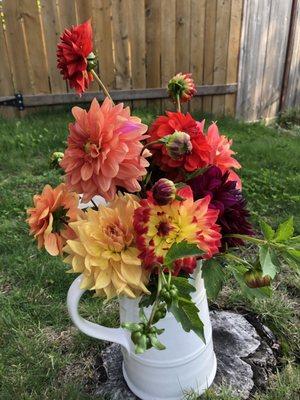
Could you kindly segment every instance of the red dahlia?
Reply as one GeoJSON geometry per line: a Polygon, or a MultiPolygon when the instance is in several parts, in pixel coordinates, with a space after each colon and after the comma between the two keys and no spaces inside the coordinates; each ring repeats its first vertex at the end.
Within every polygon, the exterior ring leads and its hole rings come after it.
{"type": "Polygon", "coordinates": [[[89,20],[79,26],[73,26],[69,29],[66,29],[60,37],[61,41],[57,47],[57,55],[58,67],[65,80],[69,80],[70,87],[75,89],[77,93],[81,94],[88,88],[89,84],[93,79],[93,75],[88,70],[88,57],[93,50],[92,37],[92,28],[89,20]]]}
{"type": "Polygon", "coordinates": [[[178,112],[166,112],[166,116],[159,116],[152,125],[149,132],[150,136],[148,142],[156,141],[166,136],[173,134],[175,131],[184,132],[190,136],[190,140],[192,147],[191,151],[187,154],[175,159],[171,157],[165,144],[156,144],[151,146],[151,151],[153,155],[153,162],[160,167],[160,169],[166,172],[174,172],[174,168],[181,168],[188,172],[192,172],[199,168],[204,167],[210,151],[210,146],[206,141],[199,124],[192,117],[189,113],[185,114],[178,112]]]}

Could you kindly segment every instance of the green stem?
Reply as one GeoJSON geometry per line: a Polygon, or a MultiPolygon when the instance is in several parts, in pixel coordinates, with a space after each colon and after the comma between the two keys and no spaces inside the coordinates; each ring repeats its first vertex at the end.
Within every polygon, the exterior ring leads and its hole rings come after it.
{"type": "Polygon", "coordinates": [[[225,238],[236,238],[251,242],[252,243],[257,244],[261,244],[261,245],[269,243],[265,240],[259,239],[258,238],[246,235],[238,234],[227,234],[229,235],[224,235],[225,238]]]}
{"type": "Polygon", "coordinates": [[[247,264],[245,265],[251,266],[251,264],[247,261],[231,253],[227,253],[223,255],[228,259],[230,259],[238,262],[242,264],[247,264]]]}
{"type": "Polygon", "coordinates": [[[144,150],[154,144],[162,143],[159,141],[161,140],[156,140],[151,142],[150,142],[144,145],[141,151],[140,156],[143,154],[144,150]]]}
{"type": "Polygon", "coordinates": [[[157,308],[158,306],[159,301],[159,297],[162,285],[161,278],[161,277],[163,273],[162,271],[159,271],[158,278],[158,285],[157,289],[156,298],[152,308],[150,316],[148,322],[148,326],[149,328],[152,324],[153,319],[157,308]]]}
{"type": "Polygon", "coordinates": [[[180,112],[181,112],[181,108],[180,97],[178,93],[176,96],[177,111],[180,112]]]}
{"type": "Polygon", "coordinates": [[[89,72],[91,72],[97,82],[104,93],[106,97],[107,97],[112,101],[113,105],[114,103],[107,89],[104,84],[101,80],[100,78],[94,70],[93,69],[89,72]]]}

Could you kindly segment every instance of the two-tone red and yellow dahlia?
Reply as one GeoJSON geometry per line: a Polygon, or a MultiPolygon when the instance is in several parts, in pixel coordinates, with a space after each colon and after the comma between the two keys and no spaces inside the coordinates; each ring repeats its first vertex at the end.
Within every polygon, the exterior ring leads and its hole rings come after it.
{"type": "Polygon", "coordinates": [[[221,237],[220,228],[216,223],[219,211],[217,210],[209,209],[210,195],[204,198],[194,202],[191,188],[187,186],[178,191],[178,196],[185,200],[174,200],[170,203],[166,205],[160,206],[156,204],[153,198],[152,192],[148,192],[147,199],[140,200],[140,207],[135,210],[134,217],[134,227],[137,234],[137,246],[140,252],[140,256],[145,267],[149,268],[154,266],[158,263],[163,264],[165,255],[173,244],[184,241],[195,244],[204,251],[205,257],[209,257],[218,252],[221,237]]]}
{"type": "Polygon", "coordinates": [[[82,94],[88,87],[90,82],[93,81],[93,76],[88,69],[88,57],[93,50],[92,35],[92,29],[90,19],[84,23],[77,26],[73,26],[69,29],[66,29],[60,37],[61,41],[57,47],[57,59],[58,63],[57,66],[66,81],[67,79],[71,87],[75,89],[77,93],[82,94]]]}
{"type": "Polygon", "coordinates": [[[30,233],[37,239],[39,248],[45,247],[45,248],[50,255],[55,256],[62,253],[62,249],[67,239],[71,239],[75,237],[74,231],[70,228],[69,223],[77,220],[81,212],[78,208],[79,199],[77,194],[68,191],[65,184],[61,184],[55,188],[53,188],[49,185],[45,186],[41,194],[35,195],[33,199],[34,203],[34,207],[27,210],[29,216],[27,220],[30,227],[30,233]]]}
{"type": "Polygon", "coordinates": [[[107,97],[101,105],[94,99],[88,112],[78,107],[73,107],[72,112],[75,118],[75,123],[69,125],[70,134],[68,138],[68,146],[61,164],[66,173],[67,186],[78,193],[83,193],[83,201],[88,202],[94,195],[101,195],[107,200],[113,200],[118,187],[124,188],[129,192],[136,192],[140,190],[139,180],[147,173],[146,168],[149,164],[145,157],[150,154],[147,149],[140,155],[143,148],[142,140],[146,138],[144,134],[147,130],[147,126],[141,123],[139,118],[131,116],[129,107],[124,108],[122,103],[114,105],[107,97]]]}
{"type": "Polygon", "coordinates": [[[197,123],[189,113],[185,114],[178,112],[166,112],[166,116],[159,116],[152,125],[149,131],[150,139],[149,137],[148,142],[156,141],[171,135],[176,131],[186,133],[190,138],[190,151],[180,157],[171,158],[172,152],[168,151],[166,145],[158,143],[151,146],[151,151],[153,155],[153,162],[160,167],[161,170],[173,173],[175,168],[180,168],[188,172],[191,172],[206,165],[206,160],[211,149],[197,123]]]}

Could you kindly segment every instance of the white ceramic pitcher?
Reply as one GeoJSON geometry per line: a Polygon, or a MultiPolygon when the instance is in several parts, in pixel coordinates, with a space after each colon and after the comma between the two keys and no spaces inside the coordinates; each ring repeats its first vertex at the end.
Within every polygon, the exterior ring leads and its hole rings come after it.
{"type": "MultiPolygon", "coordinates": [[[[131,391],[143,400],[181,400],[186,392],[193,390],[201,395],[211,384],[216,374],[216,360],[213,348],[211,324],[209,314],[206,294],[199,264],[193,281],[197,291],[193,293],[195,302],[200,311],[199,315],[204,324],[206,344],[193,332],[187,333],[169,312],[165,318],[157,323],[157,327],[166,329],[158,338],[166,346],[165,350],[160,351],[153,348],[140,355],[134,354],[134,346],[131,341],[129,332],[121,328],[108,328],[85,320],[78,313],[78,304],[84,290],[80,290],[81,276],[77,277],[70,287],[67,300],[69,313],[75,325],[84,333],[95,338],[121,344],[123,356],[123,375],[131,391]]],[[[139,322],[139,310],[138,305],[139,299],[133,300],[126,298],[120,298],[120,322],[139,322]]],[[[150,310],[145,309],[146,315],[149,315],[150,310]]]]}

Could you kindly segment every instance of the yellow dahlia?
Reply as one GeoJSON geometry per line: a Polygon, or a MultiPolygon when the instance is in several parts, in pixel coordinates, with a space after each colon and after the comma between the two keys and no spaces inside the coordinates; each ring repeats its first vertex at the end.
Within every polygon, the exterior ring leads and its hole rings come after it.
{"type": "Polygon", "coordinates": [[[77,236],[76,240],[68,240],[64,250],[68,255],[65,260],[65,262],[72,265],[72,272],[83,273],[84,277],[82,284],[82,288],[96,291],[96,295],[105,296],[109,299],[117,295],[124,295],[131,298],[135,298],[143,292],[150,293],[145,286],[148,282],[149,273],[141,267],[141,261],[138,256],[139,252],[135,245],[135,234],[133,226],[133,216],[135,209],[139,208],[138,198],[130,194],[118,194],[115,199],[107,206],[100,206],[98,210],[89,209],[86,214],[85,219],[75,222],[71,224],[72,229],[76,232],[77,236]]]}

